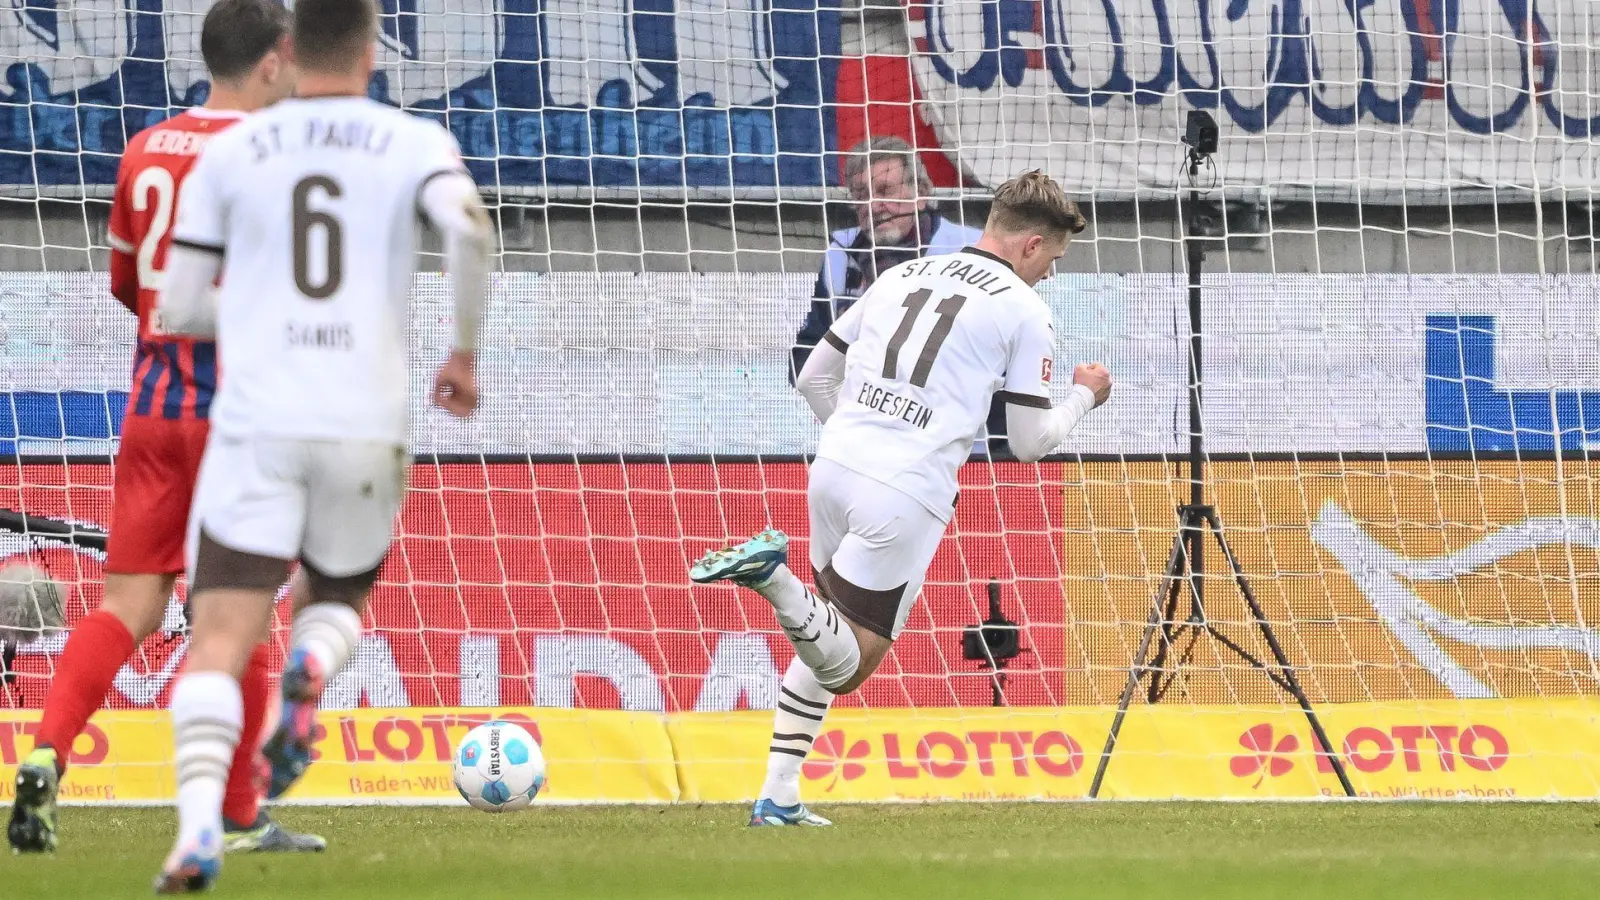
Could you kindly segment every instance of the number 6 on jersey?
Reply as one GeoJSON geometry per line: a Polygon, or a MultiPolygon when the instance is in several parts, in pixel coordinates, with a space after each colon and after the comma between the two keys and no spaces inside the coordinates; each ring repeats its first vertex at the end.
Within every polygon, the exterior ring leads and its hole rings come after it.
{"type": "Polygon", "coordinates": [[[343,196],[343,191],[334,179],[325,175],[312,175],[300,179],[295,185],[292,195],[293,267],[296,288],[310,300],[326,300],[339,290],[343,279],[343,234],[340,220],[330,212],[312,207],[314,191],[322,200],[336,200],[343,196]],[[314,280],[312,264],[313,239],[316,243],[321,263],[320,280],[314,280]]]}

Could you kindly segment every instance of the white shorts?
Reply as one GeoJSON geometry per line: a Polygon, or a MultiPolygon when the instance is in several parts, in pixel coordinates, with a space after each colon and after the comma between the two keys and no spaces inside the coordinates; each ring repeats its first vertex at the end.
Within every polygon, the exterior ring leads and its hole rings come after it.
{"type": "Polygon", "coordinates": [[[814,461],[809,473],[810,550],[814,579],[821,590],[852,622],[890,639],[898,637],[913,606],[947,525],[911,496],[824,458],[814,461]]]}
{"type": "Polygon", "coordinates": [[[403,447],[383,442],[234,438],[212,431],[203,456],[189,519],[186,546],[189,578],[193,581],[200,531],[228,550],[274,559],[302,561],[322,575],[341,578],[373,571],[383,562],[391,542],[394,520],[405,494],[410,459],[403,447]]]}

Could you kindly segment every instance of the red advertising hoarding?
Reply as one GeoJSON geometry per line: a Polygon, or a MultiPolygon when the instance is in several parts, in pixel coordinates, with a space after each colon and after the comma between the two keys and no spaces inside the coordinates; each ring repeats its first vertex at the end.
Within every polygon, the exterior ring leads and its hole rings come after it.
{"type": "MultiPolygon", "coordinates": [[[[683,711],[769,706],[791,652],[760,597],[726,586],[691,586],[686,567],[704,550],[771,525],[789,532],[796,571],[807,574],[805,467],[799,463],[625,463],[612,464],[417,464],[395,546],[370,608],[371,634],[339,696],[349,705],[531,705],[683,711]]],[[[1060,483],[1031,464],[966,465],[957,514],[896,652],[866,689],[843,702],[874,707],[989,705],[994,681],[961,654],[961,630],[988,617],[987,583],[998,578],[1005,614],[1025,625],[1024,654],[1008,670],[1003,695],[1015,706],[1061,703],[1063,627],[1060,483]]],[[[27,465],[0,468],[0,508],[103,527],[109,510],[109,465],[27,465]]],[[[97,553],[55,545],[41,547],[14,540],[0,546],[0,566],[26,556],[66,586],[69,624],[99,600],[102,573],[97,553]]],[[[114,708],[160,706],[183,651],[183,641],[157,637],[147,641],[111,692],[114,708]]],[[[60,638],[24,650],[9,704],[33,709],[41,703],[60,638]]]]}

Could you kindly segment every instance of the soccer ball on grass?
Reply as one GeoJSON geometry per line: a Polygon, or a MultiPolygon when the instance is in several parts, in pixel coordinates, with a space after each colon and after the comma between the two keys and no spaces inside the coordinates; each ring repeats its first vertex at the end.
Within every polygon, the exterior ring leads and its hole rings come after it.
{"type": "Polygon", "coordinates": [[[464,736],[455,751],[453,762],[455,785],[465,800],[475,808],[489,812],[515,811],[527,808],[545,783],[546,765],[540,746],[524,728],[511,722],[493,721],[474,728],[464,736]]]}

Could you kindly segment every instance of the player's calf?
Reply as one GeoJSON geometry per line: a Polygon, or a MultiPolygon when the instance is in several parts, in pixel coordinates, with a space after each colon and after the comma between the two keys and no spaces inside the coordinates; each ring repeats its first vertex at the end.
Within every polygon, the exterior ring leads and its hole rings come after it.
{"type": "Polygon", "coordinates": [[[891,640],[861,626],[846,618],[845,625],[849,628],[858,648],[857,662],[849,676],[843,680],[823,686],[836,696],[849,694],[861,686],[874,674],[893,645],[891,640]]]}
{"type": "Polygon", "coordinates": [[[225,788],[241,738],[244,715],[240,678],[252,653],[269,629],[275,592],[287,574],[288,561],[233,549],[214,538],[201,518],[197,536],[191,604],[193,630],[186,671],[177,681],[170,700],[178,790],[178,838],[156,885],[158,891],[178,892],[208,887],[220,871],[223,832],[222,811],[225,788]]]}

